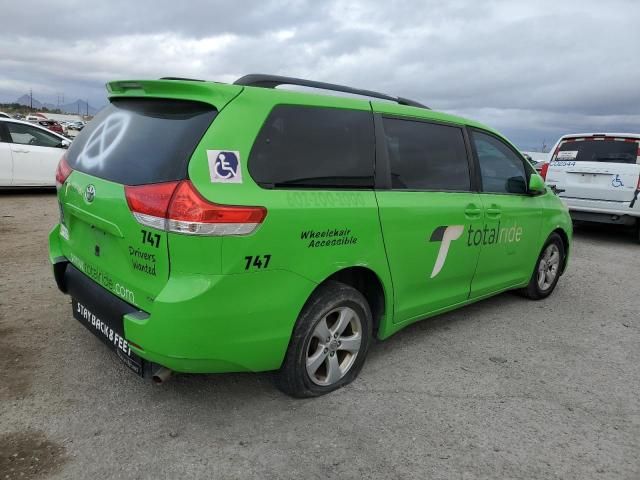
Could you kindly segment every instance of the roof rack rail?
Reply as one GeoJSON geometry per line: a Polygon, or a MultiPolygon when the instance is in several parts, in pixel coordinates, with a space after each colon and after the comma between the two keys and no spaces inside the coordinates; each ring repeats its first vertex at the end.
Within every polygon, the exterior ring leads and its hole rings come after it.
{"type": "Polygon", "coordinates": [[[201,79],[197,79],[178,77],[161,77],[160,80],[169,80],[188,81],[192,81],[203,82],[206,81],[201,79]]]}
{"type": "Polygon", "coordinates": [[[266,88],[274,88],[280,85],[294,85],[347,93],[359,95],[391,101],[404,105],[428,109],[430,108],[416,101],[400,97],[395,97],[374,91],[359,89],[341,85],[289,77],[264,74],[248,74],[236,80],[234,84],[238,85],[259,87],[266,88]]]}

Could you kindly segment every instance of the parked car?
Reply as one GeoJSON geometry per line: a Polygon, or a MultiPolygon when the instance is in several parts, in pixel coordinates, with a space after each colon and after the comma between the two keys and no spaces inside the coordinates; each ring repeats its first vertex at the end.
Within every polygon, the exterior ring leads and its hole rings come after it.
{"type": "Polygon", "coordinates": [[[640,243],[640,203],[638,198],[640,190],[640,133],[587,133],[566,135],[560,138],[554,148],[550,163],[546,164],[542,172],[547,183],[559,191],[559,195],[568,207],[572,218],[578,221],[635,226],[638,240],[640,243]]]}
{"type": "Polygon", "coordinates": [[[34,115],[27,115],[25,119],[27,122],[36,123],[43,119],[42,118],[42,117],[34,115]]]}
{"type": "Polygon", "coordinates": [[[4,112],[0,112],[0,118],[10,118],[12,117],[8,114],[4,112]]]}
{"type": "Polygon", "coordinates": [[[414,101],[337,85],[266,75],[249,75],[229,84],[175,80],[110,82],[110,104],[81,132],[59,164],[57,175],[60,221],[50,234],[49,252],[58,286],[72,297],[73,316],[108,345],[135,373],[162,381],[172,372],[276,371],[277,385],[286,393],[300,397],[323,395],[352,381],[360,371],[373,338],[384,339],[413,322],[515,288],[533,300],[550,296],[566,266],[573,226],[565,207],[511,143],[493,130],[478,123],[431,110],[414,101]],[[282,83],[360,94],[369,98],[349,98],[273,89],[282,83]]]}
{"type": "Polygon", "coordinates": [[[533,160],[531,156],[529,154],[522,152],[521,153],[523,156],[529,163],[533,168],[536,168],[537,162],[533,160]]]}
{"type": "Polygon", "coordinates": [[[63,131],[63,135],[66,135],[68,131],[68,123],[70,122],[64,121],[60,121],[58,122],[61,127],[63,131]]]}
{"type": "Polygon", "coordinates": [[[531,163],[538,173],[541,173],[543,165],[548,162],[549,154],[550,153],[527,151],[529,152],[521,152],[526,159],[531,163]]]}
{"type": "Polygon", "coordinates": [[[81,131],[84,128],[85,124],[83,121],[77,121],[73,122],[70,122],[67,127],[68,129],[81,131]]]}
{"type": "Polygon", "coordinates": [[[63,128],[57,121],[51,120],[40,120],[39,119],[38,124],[50,130],[59,134],[63,134],[64,132],[63,128]]]}
{"type": "Polygon", "coordinates": [[[12,119],[0,118],[0,187],[12,187],[55,186],[55,173],[57,164],[65,150],[71,143],[68,139],[39,125],[12,119]]]}

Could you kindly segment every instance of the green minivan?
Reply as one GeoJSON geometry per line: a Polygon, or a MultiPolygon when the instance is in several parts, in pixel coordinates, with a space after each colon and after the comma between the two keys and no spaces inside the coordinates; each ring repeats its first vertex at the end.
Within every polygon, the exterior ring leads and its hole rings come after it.
{"type": "Polygon", "coordinates": [[[566,267],[573,232],[568,211],[514,146],[494,130],[472,121],[433,111],[411,100],[344,86],[255,73],[230,84],[175,78],[146,81],[116,81],[108,84],[109,104],[83,130],[62,157],[56,175],[61,219],[49,236],[50,258],[58,288],[71,296],[74,317],[97,336],[136,374],[162,382],[173,372],[204,372],[275,371],[276,384],[285,392],[296,397],[318,396],[345,385],[358,376],[373,338],[384,339],[413,322],[514,289],[535,300],[550,295],[566,267]],[[309,86],[313,91],[282,90],[281,85],[309,86]]]}

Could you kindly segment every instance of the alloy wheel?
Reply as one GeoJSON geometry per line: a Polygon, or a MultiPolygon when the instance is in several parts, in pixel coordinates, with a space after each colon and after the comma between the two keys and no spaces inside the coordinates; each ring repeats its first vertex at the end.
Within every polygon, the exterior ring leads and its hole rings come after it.
{"type": "Polygon", "coordinates": [[[538,272],[537,279],[538,287],[543,291],[548,290],[553,284],[558,274],[560,265],[560,252],[558,247],[555,243],[551,243],[547,247],[544,252],[538,266],[538,272]]]}
{"type": "Polygon", "coordinates": [[[306,370],[312,382],[321,386],[328,386],[334,384],[346,375],[353,365],[359,352],[362,339],[362,325],[359,315],[351,308],[344,306],[332,310],[328,313],[317,323],[307,347],[306,358],[306,370]]]}

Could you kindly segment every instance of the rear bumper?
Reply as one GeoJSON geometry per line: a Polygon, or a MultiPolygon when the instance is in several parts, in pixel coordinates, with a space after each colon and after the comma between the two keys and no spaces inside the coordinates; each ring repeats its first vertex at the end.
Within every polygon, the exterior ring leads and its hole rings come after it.
{"type": "Polygon", "coordinates": [[[280,367],[287,349],[292,330],[299,313],[316,284],[294,273],[275,269],[235,275],[194,275],[173,272],[164,288],[154,299],[147,313],[117,297],[75,268],[60,251],[59,226],[55,226],[49,237],[50,256],[57,284],[62,292],[69,294],[93,308],[122,318],[125,339],[136,354],[147,362],[179,372],[192,373],[213,373],[274,370],[280,367]],[[74,269],[78,274],[68,275],[74,269]]]}
{"type": "Polygon", "coordinates": [[[618,225],[633,226],[637,224],[639,216],[637,217],[626,215],[621,215],[609,213],[604,213],[587,211],[571,210],[570,214],[573,221],[589,222],[594,223],[600,223],[618,225]]]}
{"type": "Polygon", "coordinates": [[[638,217],[640,217],[640,201],[624,202],[619,202],[599,200],[594,200],[571,198],[561,197],[561,199],[567,206],[573,219],[603,223],[627,224],[632,225],[636,223],[638,217]]]}
{"type": "Polygon", "coordinates": [[[129,346],[124,333],[123,319],[128,315],[141,319],[148,318],[148,314],[127,303],[100,286],[62,257],[58,257],[53,265],[54,276],[59,289],[63,292],[69,294],[74,300],[74,314],[86,328],[91,331],[119,356],[121,360],[140,376],[151,377],[160,366],[152,362],[143,360],[129,346]],[[83,315],[77,316],[75,314],[76,308],[83,311],[83,315]]]}

